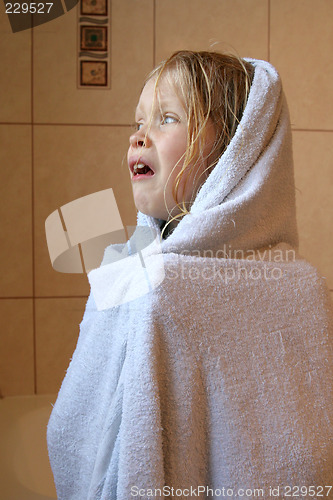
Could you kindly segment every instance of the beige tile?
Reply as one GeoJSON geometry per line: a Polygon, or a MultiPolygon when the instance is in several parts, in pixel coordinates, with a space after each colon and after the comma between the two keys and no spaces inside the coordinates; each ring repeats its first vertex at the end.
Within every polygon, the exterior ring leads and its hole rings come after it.
{"type": "Polygon", "coordinates": [[[333,37],[332,23],[333,13],[333,2],[329,0],[305,0],[294,2],[287,0],[271,0],[271,61],[279,70],[283,80],[291,112],[292,123],[294,128],[326,129],[333,129],[333,89],[332,85],[333,73],[332,57],[333,37]]]}
{"type": "Polygon", "coordinates": [[[1,201],[0,206],[1,235],[0,240],[0,257],[1,265],[0,296],[31,296],[32,292],[32,212],[31,189],[31,127],[27,125],[0,125],[0,141],[1,145],[0,152],[0,197],[1,201]]]}
{"type": "Polygon", "coordinates": [[[111,90],[91,88],[87,89],[77,88],[77,66],[78,54],[77,43],[78,13],[76,8],[61,17],[34,29],[34,100],[35,118],[37,122],[50,123],[125,124],[132,123],[133,113],[144,76],[152,69],[153,61],[153,2],[149,0],[133,0],[124,2],[123,0],[112,0],[111,23],[111,90]]]}
{"type": "Polygon", "coordinates": [[[172,52],[183,49],[194,50],[210,50],[232,52],[244,57],[252,57],[262,59],[268,59],[268,2],[264,0],[209,0],[209,3],[205,0],[156,0],[156,63],[172,54],[172,52]]]}
{"type": "Polygon", "coordinates": [[[333,132],[297,132],[293,131],[294,149],[297,214],[300,238],[300,252],[305,258],[318,268],[322,275],[326,277],[329,289],[333,289],[333,275],[332,254],[333,240],[332,225],[333,199],[332,195],[333,181],[332,159],[333,155],[333,132]]]}
{"type": "Polygon", "coordinates": [[[1,327],[0,342],[0,388],[2,396],[26,395],[34,393],[34,355],[33,326],[33,306],[32,299],[0,299],[0,306],[1,327]]]}
{"type": "Polygon", "coordinates": [[[54,393],[58,392],[76,345],[79,332],[79,325],[82,319],[85,307],[86,299],[72,298],[36,299],[36,338],[37,394],[43,394],[54,393]]]}
{"type": "Polygon", "coordinates": [[[0,31],[1,65],[0,92],[1,99],[0,112],[0,122],[31,122],[31,30],[26,30],[21,32],[13,33],[5,10],[5,2],[0,2],[0,31]]]}
{"type": "Polygon", "coordinates": [[[124,225],[136,225],[136,213],[133,201],[129,174],[127,168],[126,157],[130,127],[66,126],[35,126],[35,245],[36,267],[36,292],[38,296],[51,296],[86,295],[90,292],[86,275],[60,273],[53,270],[48,253],[45,234],[45,220],[52,212],[63,205],[83,196],[112,187],[124,225]]]}

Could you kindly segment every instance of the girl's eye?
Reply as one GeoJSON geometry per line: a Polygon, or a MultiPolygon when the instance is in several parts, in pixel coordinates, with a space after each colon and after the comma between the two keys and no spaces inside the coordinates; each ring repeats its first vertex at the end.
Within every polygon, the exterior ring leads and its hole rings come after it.
{"type": "Polygon", "coordinates": [[[162,117],[162,124],[178,123],[179,120],[176,117],[169,115],[162,117]]]}
{"type": "Polygon", "coordinates": [[[135,129],[138,131],[142,128],[143,124],[141,123],[136,123],[135,125],[135,129]]]}

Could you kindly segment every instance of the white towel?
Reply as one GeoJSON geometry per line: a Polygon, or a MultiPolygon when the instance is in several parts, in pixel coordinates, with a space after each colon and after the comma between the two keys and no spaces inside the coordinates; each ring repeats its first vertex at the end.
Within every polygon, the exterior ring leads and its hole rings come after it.
{"type": "MultiPolygon", "coordinates": [[[[48,426],[48,447],[59,500],[128,500],[132,498],[235,498],[253,492],[252,498],[285,498],[303,487],[303,498],[326,493],[333,479],[333,386],[332,307],[324,278],[298,254],[290,125],[287,107],[278,74],[271,65],[263,61],[249,60],[256,68],[245,113],[231,143],[199,192],[191,210],[156,251],[146,256],[146,265],[157,259],[164,274],[163,280],[144,295],[100,304],[100,299],[113,288],[116,297],[123,297],[123,285],[114,276],[112,284],[106,277],[113,263],[112,248],[107,249],[101,268],[90,272],[91,292],[81,326],[77,347],[63,383],[48,426]]],[[[161,221],[138,213],[138,224],[160,234],[161,221]]],[[[137,239],[134,234],[127,245],[135,255],[137,239]]],[[[136,286],[135,278],[128,278],[128,286],[136,286]]]]}

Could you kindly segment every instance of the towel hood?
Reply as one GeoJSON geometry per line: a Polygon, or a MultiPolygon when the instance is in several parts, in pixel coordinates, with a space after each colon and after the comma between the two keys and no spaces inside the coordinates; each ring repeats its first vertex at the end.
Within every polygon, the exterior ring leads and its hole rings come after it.
{"type": "MultiPolygon", "coordinates": [[[[291,132],[289,113],[280,78],[275,68],[269,62],[246,58],[255,68],[253,80],[250,90],[247,104],[240,123],[231,142],[198,192],[190,211],[162,243],[162,252],[172,252],[177,253],[210,250],[214,252],[223,247],[232,250],[246,251],[275,246],[280,243],[285,243],[295,248],[298,247],[295,200],[295,192],[291,132]]],[[[148,226],[154,229],[160,234],[163,221],[137,212],[137,226],[148,226]]]]}

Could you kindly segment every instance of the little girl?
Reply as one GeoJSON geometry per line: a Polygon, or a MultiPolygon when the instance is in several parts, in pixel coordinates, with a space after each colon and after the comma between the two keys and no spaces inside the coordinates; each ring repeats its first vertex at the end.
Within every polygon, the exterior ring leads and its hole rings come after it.
{"type": "Polygon", "coordinates": [[[327,497],[333,494],[332,319],[330,298],[324,280],[313,267],[298,255],[290,121],[279,75],[269,63],[208,52],[181,51],[159,65],[145,80],[136,111],[136,129],[129,139],[128,164],[138,216],[137,230],[127,243],[128,256],[122,261],[128,270],[126,293],[122,279],[108,281],[106,272],[112,247],[106,249],[102,266],[88,274],[91,288],[77,346],[48,424],[48,447],[59,500],[102,500],[140,498],[246,498],[327,497]],[[145,293],[130,295],[136,284],[132,278],[137,247],[135,236],[142,226],[158,236],[161,246],[142,252],[146,275],[163,271],[163,281],[145,293]],[[103,293],[123,298],[108,308],[99,308],[95,298],[103,293]]]}
{"type": "Polygon", "coordinates": [[[168,222],[169,232],[189,210],[198,190],[233,137],[245,106],[254,69],[252,65],[234,57],[213,53],[192,54],[185,52],[179,52],[157,67],[147,78],[140,97],[136,112],[136,124],[137,132],[130,137],[130,147],[128,153],[128,163],[130,168],[134,199],[137,208],[143,213],[168,222]],[[146,156],[152,161],[152,165],[145,164],[146,156]],[[150,182],[140,182],[144,179],[150,182]]]}

